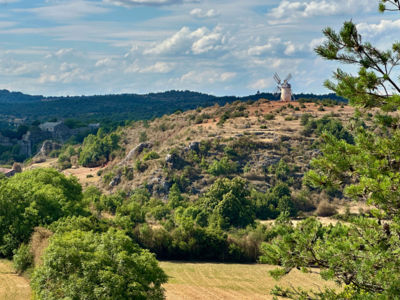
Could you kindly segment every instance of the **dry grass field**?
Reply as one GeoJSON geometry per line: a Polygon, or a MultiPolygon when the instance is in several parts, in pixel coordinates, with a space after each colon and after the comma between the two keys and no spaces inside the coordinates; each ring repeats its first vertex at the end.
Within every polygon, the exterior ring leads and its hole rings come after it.
{"type": "Polygon", "coordinates": [[[274,266],[267,265],[249,264],[195,263],[169,262],[161,262],[160,265],[169,277],[168,283],[164,285],[166,292],[167,300],[194,299],[198,300],[219,299],[228,299],[232,300],[237,299],[273,299],[269,292],[275,285],[301,287],[304,289],[317,289],[325,286],[334,287],[334,283],[324,281],[316,274],[305,274],[295,269],[288,275],[278,282],[273,279],[268,273],[274,266]]]}
{"type": "MultiPolygon", "coordinates": [[[[160,262],[161,266],[169,277],[168,283],[164,285],[167,300],[194,299],[192,300],[225,299],[233,300],[238,299],[272,299],[270,292],[273,287],[277,284],[288,287],[291,286],[298,287],[300,286],[305,289],[317,289],[325,286],[334,287],[334,283],[321,280],[317,274],[305,274],[295,270],[278,282],[268,275],[268,272],[276,267],[270,265],[244,264],[200,263],[166,262],[160,262]]],[[[31,299],[31,292],[28,280],[14,273],[11,262],[6,260],[0,260],[0,300],[27,300],[31,299]]]]}
{"type": "Polygon", "coordinates": [[[28,280],[21,276],[18,276],[13,270],[11,262],[6,260],[0,260],[0,300],[27,300],[31,299],[31,292],[28,280]]]}

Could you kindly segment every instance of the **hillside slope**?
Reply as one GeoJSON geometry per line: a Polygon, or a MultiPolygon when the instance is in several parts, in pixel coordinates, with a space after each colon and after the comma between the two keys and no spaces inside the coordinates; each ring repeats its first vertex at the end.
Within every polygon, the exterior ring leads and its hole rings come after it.
{"type": "Polygon", "coordinates": [[[309,114],[316,119],[333,114],[343,121],[348,121],[354,110],[348,106],[321,107],[314,103],[299,104],[297,101],[290,104],[274,101],[260,100],[251,104],[238,102],[221,107],[216,106],[163,117],[150,122],[137,122],[121,131],[122,145],[126,152],[114,160],[103,170],[103,185],[110,190],[124,189],[129,190],[145,185],[156,196],[166,196],[171,185],[176,182],[182,190],[190,194],[200,194],[220,175],[234,176],[238,175],[248,180],[259,189],[264,191],[273,183],[269,169],[281,160],[296,168],[290,171],[299,176],[306,171],[310,159],[318,153],[312,145],[315,140],[315,135],[306,136],[301,121],[302,115],[309,114]],[[214,162],[216,168],[229,168],[230,162],[235,170],[212,170],[214,162]],[[227,166],[218,166],[217,161],[227,162],[227,166]],[[115,177],[114,184],[109,185],[115,177]]]}

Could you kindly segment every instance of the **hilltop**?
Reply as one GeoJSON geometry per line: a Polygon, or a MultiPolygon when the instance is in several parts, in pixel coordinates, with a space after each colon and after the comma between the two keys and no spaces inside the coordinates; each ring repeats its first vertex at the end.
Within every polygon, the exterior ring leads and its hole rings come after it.
{"type": "MultiPolygon", "coordinates": [[[[250,100],[256,100],[263,98],[277,100],[279,96],[268,93],[260,93],[253,95],[240,97],[232,96],[223,96],[219,97],[202,93],[187,91],[177,91],[173,90],[164,92],[143,94],[118,94],[83,96],[65,96],[61,97],[47,96],[33,96],[17,92],[12,92],[5,90],[0,90],[0,121],[4,119],[12,121],[13,118],[22,119],[31,122],[37,120],[48,120],[54,118],[62,119],[67,118],[76,118],[82,121],[105,120],[112,120],[116,121],[149,119],[172,113],[178,110],[183,111],[200,107],[204,107],[211,106],[215,104],[223,105],[227,103],[231,103],[237,100],[245,101],[250,100]]],[[[297,94],[296,98],[320,99],[329,98],[341,101],[346,101],[334,94],[321,95],[307,94],[297,94]]]]}

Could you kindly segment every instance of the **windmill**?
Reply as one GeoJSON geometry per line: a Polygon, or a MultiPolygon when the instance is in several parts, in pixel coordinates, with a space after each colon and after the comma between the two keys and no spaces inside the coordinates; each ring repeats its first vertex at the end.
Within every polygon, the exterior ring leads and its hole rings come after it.
{"type": "Polygon", "coordinates": [[[273,77],[274,79],[277,83],[277,88],[275,94],[277,94],[280,92],[281,95],[280,100],[286,102],[290,102],[294,97],[292,94],[291,86],[288,81],[292,78],[292,75],[290,74],[282,81],[277,73],[275,73],[273,77]]]}

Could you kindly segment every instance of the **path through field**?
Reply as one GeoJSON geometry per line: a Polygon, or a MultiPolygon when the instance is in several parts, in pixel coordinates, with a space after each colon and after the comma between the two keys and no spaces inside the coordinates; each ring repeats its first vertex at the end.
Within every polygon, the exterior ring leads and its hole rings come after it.
{"type": "Polygon", "coordinates": [[[10,261],[4,260],[0,260],[0,300],[27,300],[31,299],[31,292],[28,280],[23,277],[16,274],[14,272],[10,261]]]}
{"type": "Polygon", "coordinates": [[[160,262],[161,266],[169,277],[168,283],[164,285],[166,292],[167,300],[192,299],[200,300],[213,299],[228,299],[232,300],[237,299],[273,299],[269,292],[275,285],[301,287],[304,289],[313,289],[318,290],[318,287],[323,287],[325,286],[334,287],[333,283],[324,281],[316,274],[305,274],[299,271],[295,270],[278,282],[268,275],[268,271],[273,270],[275,266],[251,264],[229,264],[205,263],[160,262]]]}

